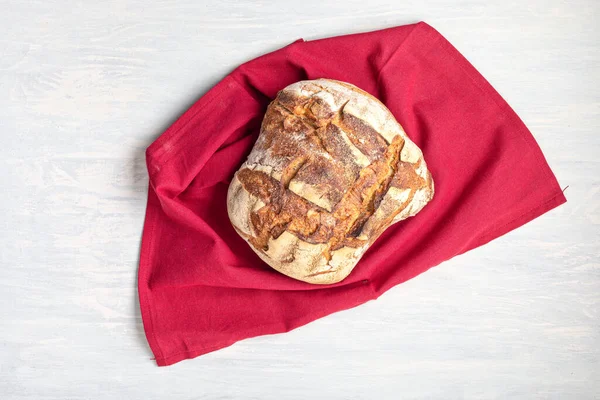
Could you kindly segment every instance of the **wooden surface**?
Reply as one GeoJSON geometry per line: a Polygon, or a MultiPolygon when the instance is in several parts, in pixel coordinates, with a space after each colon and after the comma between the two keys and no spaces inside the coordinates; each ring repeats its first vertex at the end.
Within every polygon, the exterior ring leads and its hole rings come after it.
{"type": "Polygon", "coordinates": [[[409,2],[374,0],[278,2],[264,1],[0,1],[0,263],[0,399],[589,399],[600,398],[600,151],[600,3],[596,1],[431,1],[409,2]],[[311,39],[411,23],[426,20],[448,38],[504,96],[531,129],[568,196],[568,203],[502,238],[436,268],[361,307],[327,317],[290,333],[246,340],[223,350],[167,368],[156,368],[143,334],[135,283],[147,188],[144,150],[182,111],[239,63],[300,38],[311,39]]]}

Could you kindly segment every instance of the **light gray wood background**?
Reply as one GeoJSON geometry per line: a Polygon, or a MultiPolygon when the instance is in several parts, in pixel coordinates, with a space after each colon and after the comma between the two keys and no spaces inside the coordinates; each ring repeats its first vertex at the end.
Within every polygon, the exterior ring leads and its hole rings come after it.
{"type": "Polygon", "coordinates": [[[562,1],[401,1],[367,0],[278,2],[274,1],[0,1],[0,399],[600,399],[600,73],[600,3],[596,0],[562,1]],[[310,39],[393,26],[425,20],[447,37],[503,95],[533,131],[570,202],[502,238],[436,268],[364,306],[328,317],[290,333],[246,340],[224,350],[166,368],[156,368],[143,334],[136,292],[136,274],[147,189],[144,150],[187,107],[239,63],[300,38],[310,39]]]}

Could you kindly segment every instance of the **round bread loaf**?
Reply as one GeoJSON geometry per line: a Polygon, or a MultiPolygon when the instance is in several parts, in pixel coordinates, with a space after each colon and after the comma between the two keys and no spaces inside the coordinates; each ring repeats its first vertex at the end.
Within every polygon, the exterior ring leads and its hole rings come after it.
{"type": "Polygon", "coordinates": [[[262,123],[260,134],[247,160],[234,175],[229,187],[227,202],[229,217],[235,229],[261,258],[274,269],[293,278],[315,284],[337,283],[347,277],[371,244],[392,224],[416,214],[433,198],[434,185],[421,151],[409,138],[389,110],[376,98],[348,83],[324,79],[297,82],[280,91],[268,108],[262,123]]]}

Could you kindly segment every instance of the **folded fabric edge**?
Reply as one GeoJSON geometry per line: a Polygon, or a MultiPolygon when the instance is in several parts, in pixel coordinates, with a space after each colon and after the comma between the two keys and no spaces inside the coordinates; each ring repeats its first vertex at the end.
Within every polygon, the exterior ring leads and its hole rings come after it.
{"type": "Polygon", "coordinates": [[[354,308],[367,302],[375,298],[369,297],[362,300],[358,303],[342,309],[332,312],[328,312],[317,316],[313,315],[309,315],[284,323],[276,323],[268,325],[257,326],[247,332],[245,337],[237,340],[227,341],[211,346],[198,349],[193,349],[165,356],[155,358],[156,365],[160,367],[169,366],[184,360],[191,359],[222,349],[233,345],[239,342],[256,337],[270,335],[286,333],[301,327],[329,315],[354,308]]]}
{"type": "Polygon", "coordinates": [[[162,351],[155,336],[152,309],[150,287],[149,289],[150,267],[148,264],[148,260],[153,242],[156,224],[155,220],[156,216],[156,208],[159,202],[151,184],[149,184],[147,206],[142,236],[142,241],[140,253],[140,259],[138,271],[138,295],[144,332],[151,350],[156,360],[163,359],[162,351]]]}
{"type": "Polygon", "coordinates": [[[559,187],[558,190],[552,196],[541,202],[538,206],[502,225],[497,227],[480,237],[480,238],[458,254],[464,253],[475,248],[486,244],[493,240],[502,236],[526,224],[568,201],[559,187]]]}

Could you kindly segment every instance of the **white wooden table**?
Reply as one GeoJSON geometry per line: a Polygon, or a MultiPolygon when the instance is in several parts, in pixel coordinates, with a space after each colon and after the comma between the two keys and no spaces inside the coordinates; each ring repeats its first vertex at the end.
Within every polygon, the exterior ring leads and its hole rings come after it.
{"type": "Polygon", "coordinates": [[[600,399],[600,4],[597,0],[561,1],[431,1],[409,2],[370,0],[280,2],[276,1],[14,1],[0,0],[0,399],[384,399],[600,399]],[[289,333],[246,340],[223,350],[167,368],[157,368],[144,338],[136,291],[136,275],[147,188],[144,149],[201,95],[239,63],[302,37],[312,39],[426,20],[448,38],[504,96],[531,129],[568,196],[568,203],[502,238],[436,268],[388,292],[377,301],[323,319],[289,333]]]}

